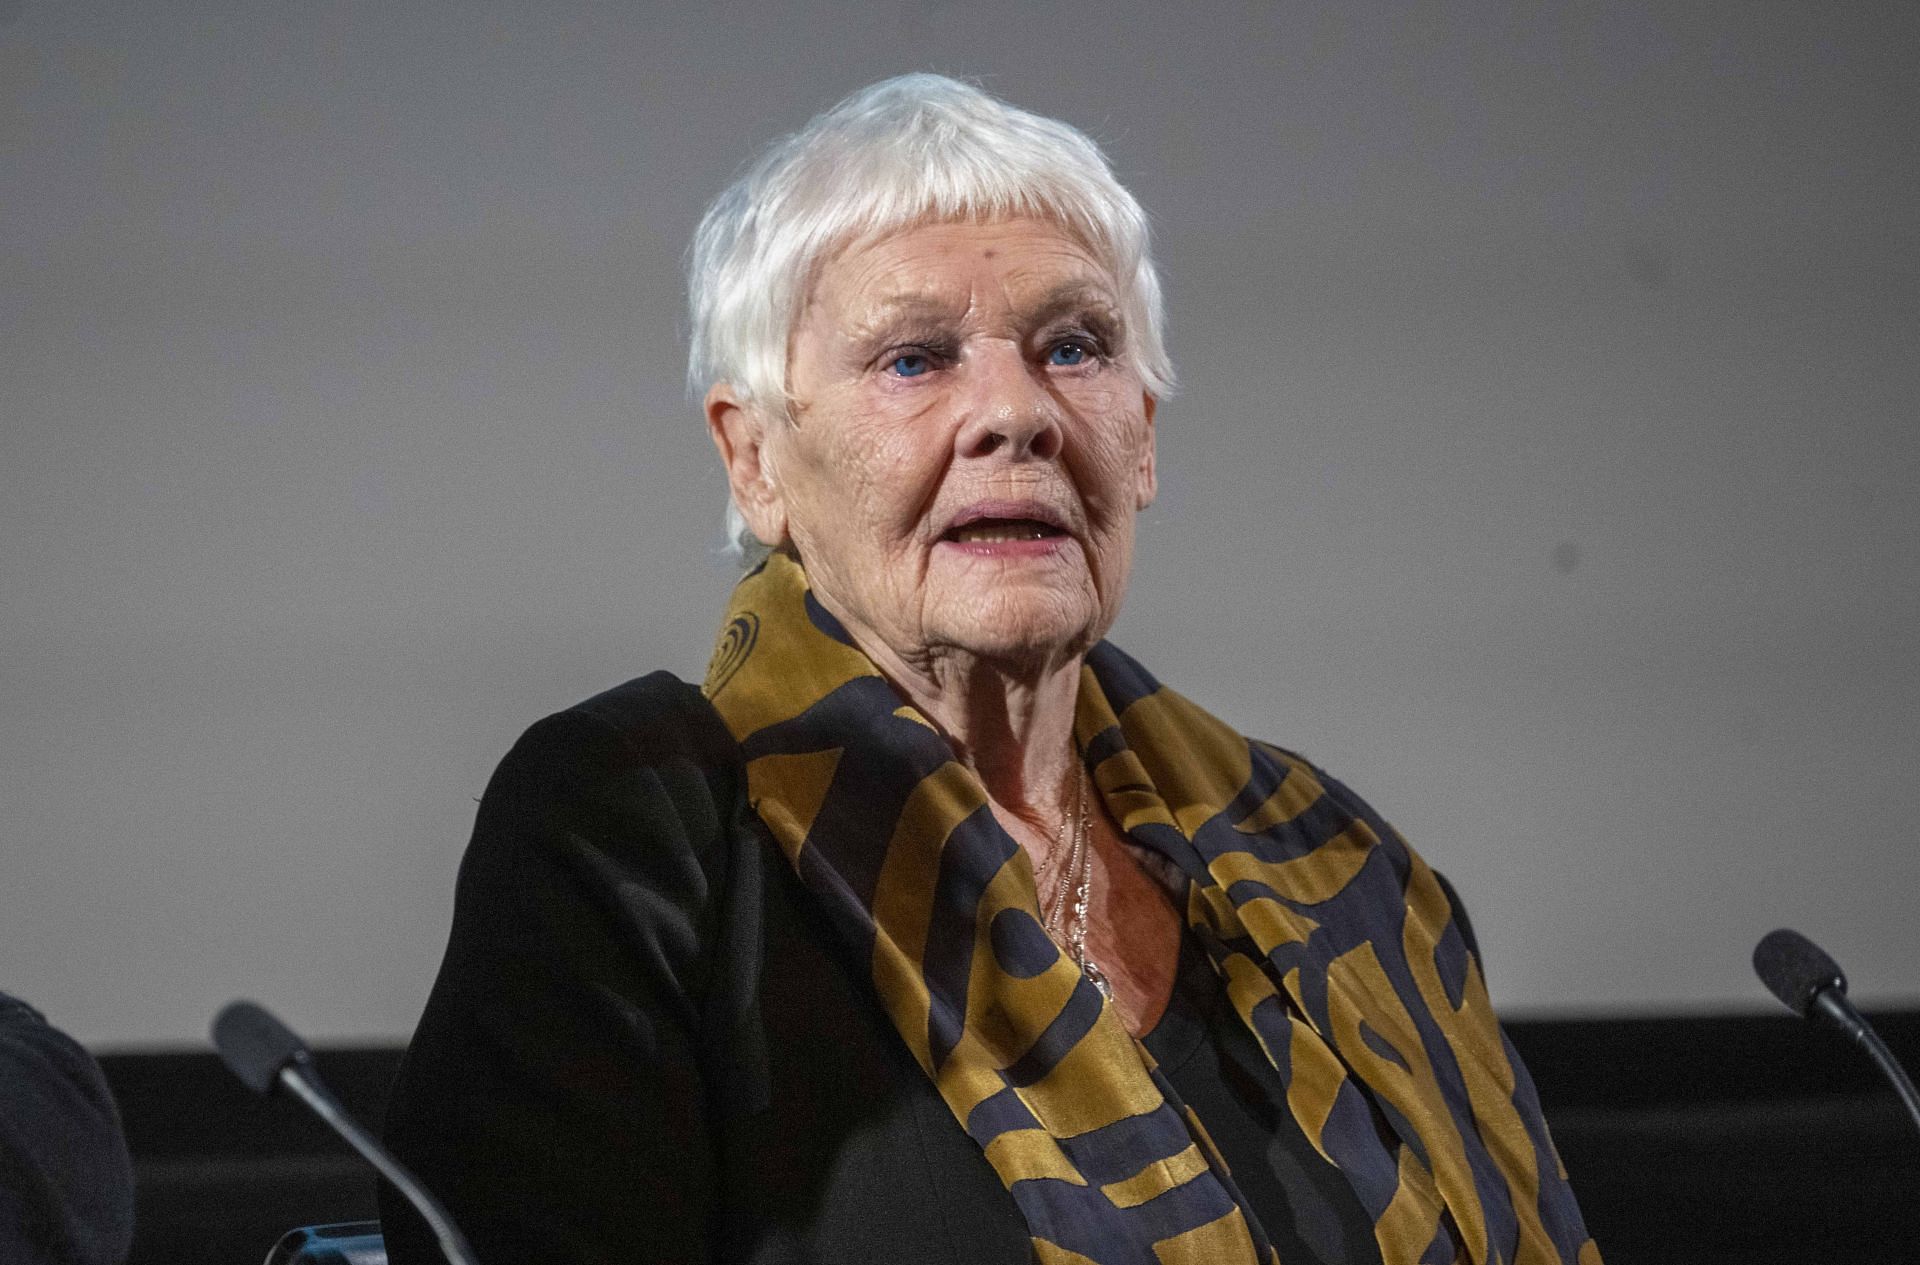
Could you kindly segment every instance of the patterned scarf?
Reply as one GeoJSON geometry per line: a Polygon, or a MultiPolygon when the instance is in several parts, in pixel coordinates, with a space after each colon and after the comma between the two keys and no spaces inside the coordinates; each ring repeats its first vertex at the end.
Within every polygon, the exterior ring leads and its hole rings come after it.
{"type": "MultiPolygon", "coordinates": [[[[798,563],[778,553],[737,587],[704,690],[743,750],[751,804],[838,931],[869,964],[878,998],[918,1062],[1018,1203],[1041,1265],[1278,1265],[1278,1256],[1201,1127],[1115,1012],[1042,928],[1030,860],[993,817],[984,788],[922,714],[905,704],[811,593],[798,563]]],[[[1287,1085],[1287,1105],[1312,1143],[1346,1177],[1371,1219],[1386,1264],[1599,1265],[1522,1064],[1505,1040],[1438,880],[1405,841],[1353,794],[1290,753],[1242,738],[1104,642],[1087,656],[1079,687],[1074,736],[1103,804],[1135,844],[1165,855],[1187,877],[1187,928],[1206,949],[1233,1005],[1287,1085]]]]}

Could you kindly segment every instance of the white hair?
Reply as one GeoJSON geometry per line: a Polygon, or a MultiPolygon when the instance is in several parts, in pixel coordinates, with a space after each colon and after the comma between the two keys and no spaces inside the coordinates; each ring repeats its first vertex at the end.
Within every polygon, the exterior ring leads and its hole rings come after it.
{"type": "MultiPolygon", "coordinates": [[[[921,73],[890,78],[858,91],[769,149],[711,205],[696,231],[688,262],[691,333],[688,386],[698,396],[715,382],[728,382],[750,403],[772,415],[791,416],[786,373],[790,337],[818,267],[844,245],[922,222],[993,219],[1027,214],[1054,220],[1079,236],[1110,270],[1118,286],[1125,332],[1120,354],[1130,360],[1156,399],[1172,393],[1175,375],[1163,341],[1163,295],[1149,252],[1149,221],[1136,199],[1117,181],[1097,145],[1076,127],[1010,106],[978,88],[943,76],[921,73]]],[[[727,518],[729,547],[749,566],[767,552],[730,501],[727,518]]]]}

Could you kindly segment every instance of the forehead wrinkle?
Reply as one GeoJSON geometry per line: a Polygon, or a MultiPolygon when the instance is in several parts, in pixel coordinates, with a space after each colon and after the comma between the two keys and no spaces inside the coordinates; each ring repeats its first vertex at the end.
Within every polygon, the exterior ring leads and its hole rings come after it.
{"type": "Polygon", "coordinates": [[[846,325],[845,333],[853,340],[859,341],[890,331],[903,322],[935,322],[964,317],[974,306],[971,295],[960,301],[926,290],[903,290],[868,300],[863,297],[858,315],[846,325]]]}
{"type": "Polygon", "coordinates": [[[1078,240],[1057,235],[1035,257],[1023,258],[1011,268],[990,265],[1001,249],[998,245],[984,247],[971,265],[949,273],[939,261],[923,272],[912,266],[925,262],[893,253],[888,239],[864,248],[856,242],[828,261],[808,297],[807,309],[838,310],[836,339],[861,344],[895,334],[903,324],[941,327],[965,323],[980,314],[985,283],[1013,332],[1036,327],[1074,309],[1097,311],[1117,327],[1123,319],[1113,280],[1078,240]]]}
{"type": "Polygon", "coordinates": [[[1117,318],[1120,310],[1118,302],[1107,286],[1087,279],[1069,279],[1056,284],[1030,304],[1018,308],[1016,314],[1025,324],[1038,325],[1067,312],[1092,310],[1117,318]]]}
{"type": "MultiPolygon", "coordinates": [[[[1007,292],[1018,288],[1004,280],[998,284],[1015,327],[1035,328],[1068,313],[1095,312],[1118,321],[1121,308],[1105,285],[1088,279],[1069,279],[1058,283],[1030,301],[1007,292]]],[[[926,291],[902,291],[873,300],[845,332],[856,342],[886,333],[906,321],[935,323],[966,318],[979,307],[971,294],[964,303],[926,291]]]]}

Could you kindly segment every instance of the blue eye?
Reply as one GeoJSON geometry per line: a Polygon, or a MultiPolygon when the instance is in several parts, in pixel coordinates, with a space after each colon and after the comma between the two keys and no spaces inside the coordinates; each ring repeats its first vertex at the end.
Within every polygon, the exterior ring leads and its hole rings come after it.
{"type": "Polygon", "coordinates": [[[1085,345],[1076,341],[1067,341],[1056,345],[1050,350],[1048,359],[1050,364],[1069,367],[1083,364],[1089,356],[1089,352],[1085,345]]]}
{"type": "Polygon", "coordinates": [[[929,357],[919,353],[908,353],[895,357],[887,366],[899,377],[907,378],[919,376],[927,372],[933,367],[929,357]]]}

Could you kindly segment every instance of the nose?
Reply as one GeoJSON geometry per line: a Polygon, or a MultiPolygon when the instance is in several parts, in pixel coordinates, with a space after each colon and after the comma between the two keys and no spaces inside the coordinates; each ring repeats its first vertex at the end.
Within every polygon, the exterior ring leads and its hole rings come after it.
{"type": "Polygon", "coordinates": [[[1001,456],[1011,460],[1050,460],[1060,453],[1064,439],[1059,405],[1037,367],[1031,364],[1017,345],[997,344],[980,350],[970,359],[967,388],[961,395],[965,417],[955,439],[961,457],[1001,456]]]}

